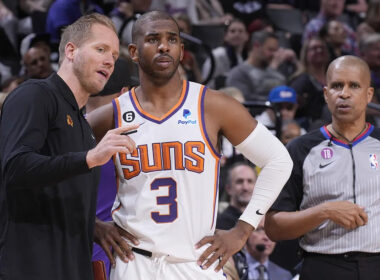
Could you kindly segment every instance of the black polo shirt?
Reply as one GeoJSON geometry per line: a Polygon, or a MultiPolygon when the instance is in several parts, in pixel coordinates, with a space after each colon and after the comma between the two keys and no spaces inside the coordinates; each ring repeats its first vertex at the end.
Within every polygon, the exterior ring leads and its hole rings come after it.
{"type": "Polygon", "coordinates": [[[9,95],[4,104],[1,117],[0,138],[1,171],[0,206],[1,225],[0,232],[1,242],[0,279],[77,280],[92,279],[91,257],[99,172],[98,168],[89,170],[86,161],[87,151],[95,146],[95,141],[90,127],[79,108],[71,90],[57,74],[52,74],[49,78],[41,80],[32,80],[25,82],[9,95]],[[7,194],[5,200],[3,194],[7,194]]]}

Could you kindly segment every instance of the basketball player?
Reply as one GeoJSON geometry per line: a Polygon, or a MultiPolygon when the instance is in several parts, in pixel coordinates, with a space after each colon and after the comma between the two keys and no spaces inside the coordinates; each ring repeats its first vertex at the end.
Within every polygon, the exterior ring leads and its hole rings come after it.
{"type": "Polygon", "coordinates": [[[98,140],[109,128],[141,123],[136,133],[129,135],[136,142],[136,150],[130,155],[119,153],[116,157],[118,191],[113,210],[114,227],[97,222],[97,238],[116,266],[111,272],[111,279],[225,279],[221,269],[230,256],[242,248],[251,232],[255,228],[282,188],[292,170],[292,162],[284,146],[265,128],[257,123],[240,103],[231,98],[196,83],[181,80],[178,71],[178,65],[184,54],[176,22],[165,13],[155,11],[144,14],[136,21],[133,28],[133,44],[129,45],[130,56],[139,66],[140,85],[107,105],[96,110],[88,117],[98,140]],[[250,160],[262,168],[252,199],[234,228],[228,231],[218,231],[214,233],[217,210],[219,158],[219,138],[223,135],[250,160]],[[109,249],[112,244],[117,254],[115,263],[109,249]],[[118,236],[121,231],[128,242],[118,236]]]}

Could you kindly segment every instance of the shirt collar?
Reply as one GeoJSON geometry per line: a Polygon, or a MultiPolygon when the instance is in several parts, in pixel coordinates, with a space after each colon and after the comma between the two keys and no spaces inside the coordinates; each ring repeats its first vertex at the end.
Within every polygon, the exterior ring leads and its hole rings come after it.
{"type": "MultiPolygon", "coordinates": [[[[246,257],[248,266],[253,268],[254,269],[255,269],[260,265],[262,264],[259,262],[254,258],[247,252],[245,252],[246,257]]],[[[269,259],[267,260],[263,263],[264,267],[265,265],[266,271],[268,271],[269,259]]]]}
{"type": "Polygon", "coordinates": [[[73,108],[74,109],[78,111],[80,110],[78,106],[78,104],[73,93],[69,87],[66,83],[57,73],[54,73],[47,78],[47,79],[56,89],[59,94],[63,96],[63,97],[73,108]]]}

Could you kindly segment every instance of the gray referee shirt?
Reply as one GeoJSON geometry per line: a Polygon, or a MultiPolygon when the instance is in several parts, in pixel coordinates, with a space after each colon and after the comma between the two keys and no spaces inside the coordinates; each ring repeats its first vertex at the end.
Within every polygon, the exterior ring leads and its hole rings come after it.
{"type": "Polygon", "coordinates": [[[305,251],[326,254],[337,254],[354,251],[380,253],[380,168],[379,164],[380,158],[380,130],[369,125],[368,129],[356,138],[350,146],[331,136],[325,126],[296,139],[289,144],[288,149],[294,163],[292,174],[289,180],[271,209],[277,211],[294,211],[307,209],[327,201],[341,201],[346,200],[354,202],[364,207],[368,215],[368,224],[352,230],[347,230],[329,220],[300,238],[300,245],[305,251]]]}

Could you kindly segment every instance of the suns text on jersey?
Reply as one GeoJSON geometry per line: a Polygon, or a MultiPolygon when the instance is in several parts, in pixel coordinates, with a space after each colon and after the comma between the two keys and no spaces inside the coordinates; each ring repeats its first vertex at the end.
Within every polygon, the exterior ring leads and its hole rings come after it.
{"type": "Polygon", "coordinates": [[[154,143],[150,145],[138,145],[134,152],[129,155],[125,154],[126,153],[119,154],[120,162],[121,163],[125,179],[130,179],[140,174],[140,172],[150,172],[175,169],[176,170],[186,170],[197,173],[202,173],[204,170],[204,165],[205,143],[198,141],[189,141],[185,143],[175,142],[154,143]]]}

